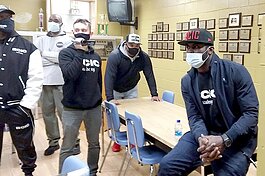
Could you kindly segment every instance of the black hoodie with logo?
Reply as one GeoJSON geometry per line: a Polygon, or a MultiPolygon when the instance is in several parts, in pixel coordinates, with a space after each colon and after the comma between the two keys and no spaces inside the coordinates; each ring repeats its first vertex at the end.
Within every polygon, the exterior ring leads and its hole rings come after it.
{"type": "Polygon", "coordinates": [[[101,59],[99,55],[95,52],[93,48],[89,46],[89,50],[85,51],[75,48],[73,44],[59,52],[59,65],[62,71],[65,83],[63,86],[63,97],[62,104],[66,107],[76,109],[82,109],[82,110],[94,108],[101,104],[102,100],[102,84],[101,63],[101,59]]]}

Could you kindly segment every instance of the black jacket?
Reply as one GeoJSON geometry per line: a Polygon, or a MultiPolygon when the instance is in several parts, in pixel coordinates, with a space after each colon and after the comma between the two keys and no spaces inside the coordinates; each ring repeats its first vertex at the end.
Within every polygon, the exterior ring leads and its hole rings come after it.
{"type": "Polygon", "coordinates": [[[22,105],[28,108],[33,108],[35,103],[37,102],[41,93],[43,80],[43,76],[41,58],[40,54],[36,47],[30,42],[22,37],[18,33],[14,32],[3,42],[2,47],[2,52],[0,58],[0,108],[8,108],[13,106],[22,105]]]}
{"type": "MultiPolygon", "coordinates": [[[[259,105],[258,100],[253,82],[249,73],[245,67],[239,64],[227,60],[219,59],[220,58],[214,54],[211,61],[211,75],[216,96],[216,100],[224,121],[226,125],[227,131],[223,131],[229,136],[233,143],[232,145],[236,145],[249,156],[251,156],[257,145],[257,134],[258,112],[259,105]]],[[[185,102],[190,128],[192,133],[197,140],[201,134],[208,135],[208,131],[205,124],[205,114],[203,106],[201,102],[198,85],[198,80],[196,74],[197,70],[193,68],[182,78],[181,85],[182,94],[185,102]]]]}
{"type": "Polygon", "coordinates": [[[149,57],[146,53],[141,50],[138,55],[139,57],[137,58],[132,62],[130,58],[122,53],[119,48],[124,46],[120,45],[118,48],[111,52],[110,56],[108,57],[105,76],[105,84],[106,96],[108,101],[114,99],[113,94],[113,90],[117,91],[118,92],[125,92],[130,90],[135,87],[138,83],[140,79],[140,71],[143,71],[144,74],[148,84],[150,92],[152,96],[156,96],[158,95],[156,86],[156,82],[155,80],[151,61],[149,57]]]}
{"type": "Polygon", "coordinates": [[[62,103],[65,107],[84,110],[87,109],[91,109],[101,104],[102,98],[101,93],[102,95],[102,85],[101,62],[101,58],[90,46],[88,52],[82,50],[76,49],[73,44],[68,47],[60,51],[59,56],[59,65],[62,71],[65,83],[63,86],[63,98],[62,103]]]}

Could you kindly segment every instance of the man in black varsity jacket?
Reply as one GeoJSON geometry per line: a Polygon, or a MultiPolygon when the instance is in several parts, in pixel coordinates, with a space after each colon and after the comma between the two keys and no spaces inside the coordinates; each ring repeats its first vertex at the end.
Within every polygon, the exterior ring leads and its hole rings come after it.
{"type": "Polygon", "coordinates": [[[35,148],[33,143],[34,121],[31,110],[34,107],[38,100],[42,91],[43,75],[42,61],[40,53],[33,44],[20,36],[14,29],[14,22],[11,16],[16,13],[4,6],[0,4],[0,123],[2,124],[6,123],[9,127],[11,136],[19,157],[22,163],[22,169],[26,176],[31,176],[36,166],[35,162],[37,158],[35,148]]]}

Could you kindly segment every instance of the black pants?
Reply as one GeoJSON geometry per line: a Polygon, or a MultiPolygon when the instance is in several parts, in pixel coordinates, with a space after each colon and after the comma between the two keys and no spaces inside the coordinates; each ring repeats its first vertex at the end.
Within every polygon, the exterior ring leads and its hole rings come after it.
{"type": "Polygon", "coordinates": [[[20,106],[19,106],[8,109],[0,109],[0,124],[4,124],[4,123],[8,124],[12,140],[13,143],[17,151],[18,156],[22,163],[22,167],[21,168],[25,174],[25,175],[30,174],[33,172],[36,166],[35,162],[36,162],[37,157],[34,144],[33,143],[34,121],[33,116],[31,110],[20,106]]]}

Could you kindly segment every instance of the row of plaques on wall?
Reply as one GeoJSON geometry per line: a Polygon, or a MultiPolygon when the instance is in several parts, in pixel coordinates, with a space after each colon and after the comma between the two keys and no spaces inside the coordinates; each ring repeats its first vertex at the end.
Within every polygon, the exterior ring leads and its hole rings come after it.
{"type": "Polygon", "coordinates": [[[150,57],[157,58],[165,59],[169,59],[173,60],[174,58],[174,52],[172,51],[162,51],[152,50],[148,50],[148,54],[150,57]]]}

